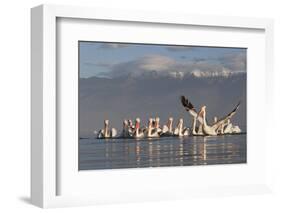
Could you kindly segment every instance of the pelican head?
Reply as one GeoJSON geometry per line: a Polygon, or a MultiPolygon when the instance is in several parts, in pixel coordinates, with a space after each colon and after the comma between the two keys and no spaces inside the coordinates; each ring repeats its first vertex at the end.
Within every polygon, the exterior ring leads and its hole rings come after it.
{"type": "Polygon", "coordinates": [[[136,129],[140,128],[140,118],[136,118],[135,121],[135,127],[136,129]]]}
{"type": "Polygon", "coordinates": [[[218,122],[217,121],[217,117],[215,115],[214,119],[214,123],[218,122]]]}
{"type": "Polygon", "coordinates": [[[172,125],[173,121],[173,117],[169,117],[168,120],[168,121],[167,125],[170,126],[172,125]]]}
{"type": "Polygon", "coordinates": [[[157,116],[155,119],[156,124],[159,124],[160,120],[159,116],[158,118],[157,116]]]}
{"type": "Polygon", "coordinates": [[[203,117],[203,116],[206,111],[206,106],[202,106],[197,116],[198,117],[203,117]]]}
{"type": "Polygon", "coordinates": [[[150,129],[154,127],[153,117],[152,119],[151,116],[148,120],[148,129],[150,129]]]}
{"type": "Polygon", "coordinates": [[[152,119],[152,126],[155,127],[156,125],[156,121],[153,117],[152,119]]]}
{"type": "Polygon", "coordinates": [[[132,127],[133,123],[132,120],[128,120],[128,123],[129,127],[132,127]]]}
{"type": "Polygon", "coordinates": [[[177,125],[178,128],[182,128],[183,124],[183,118],[180,118],[177,125]]]}
{"type": "Polygon", "coordinates": [[[109,120],[104,120],[104,124],[107,125],[109,125],[109,120]]]}
{"type": "Polygon", "coordinates": [[[155,119],[155,127],[158,128],[159,127],[160,119],[161,118],[157,117],[155,119]]]}
{"type": "Polygon", "coordinates": [[[123,126],[126,126],[124,127],[128,126],[128,120],[124,119],[123,122],[123,126]]]}

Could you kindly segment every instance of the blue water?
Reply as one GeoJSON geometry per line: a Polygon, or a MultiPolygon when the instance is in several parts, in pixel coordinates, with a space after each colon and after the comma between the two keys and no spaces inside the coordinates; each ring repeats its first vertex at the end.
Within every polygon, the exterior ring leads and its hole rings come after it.
{"type": "Polygon", "coordinates": [[[164,167],[171,166],[213,165],[214,164],[229,164],[246,163],[246,134],[239,135],[210,136],[204,137],[200,136],[180,138],[174,137],[166,137],[155,139],[142,139],[138,140],[134,139],[96,139],[92,138],[84,139],[80,139],[79,144],[79,170],[113,169],[126,168],[164,167]]]}

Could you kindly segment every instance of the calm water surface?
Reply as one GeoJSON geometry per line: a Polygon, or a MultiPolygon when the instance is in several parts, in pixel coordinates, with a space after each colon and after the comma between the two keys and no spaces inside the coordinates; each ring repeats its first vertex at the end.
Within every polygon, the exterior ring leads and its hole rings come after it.
{"type": "Polygon", "coordinates": [[[246,134],[242,134],[240,135],[210,136],[206,137],[199,136],[193,137],[192,136],[183,138],[169,137],[154,139],[142,139],[138,140],[134,139],[96,139],[92,138],[86,139],[80,139],[79,144],[79,170],[109,169],[126,168],[160,167],[173,166],[207,165],[218,164],[223,164],[246,163],[246,134]]]}

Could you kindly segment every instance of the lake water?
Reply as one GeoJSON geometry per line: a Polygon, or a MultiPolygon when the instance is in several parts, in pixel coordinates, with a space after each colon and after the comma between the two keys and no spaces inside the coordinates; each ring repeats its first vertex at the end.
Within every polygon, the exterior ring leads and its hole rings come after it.
{"type": "Polygon", "coordinates": [[[218,164],[227,164],[246,163],[246,134],[241,134],[237,135],[211,136],[204,137],[200,136],[192,136],[183,138],[171,137],[166,137],[155,139],[96,139],[92,138],[84,139],[80,139],[79,144],[79,170],[111,169],[126,168],[162,167],[173,166],[209,165],[218,164]]]}

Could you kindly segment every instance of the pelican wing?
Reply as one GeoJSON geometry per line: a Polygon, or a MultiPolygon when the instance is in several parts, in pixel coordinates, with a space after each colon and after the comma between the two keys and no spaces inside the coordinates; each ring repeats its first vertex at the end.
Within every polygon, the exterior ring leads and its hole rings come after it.
{"type": "Polygon", "coordinates": [[[186,98],[184,97],[186,96],[181,96],[181,102],[184,107],[191,115],[192,116],[196,118],[197,118],[200,123],[203,123],[203,120],[201,116],[198,116],[198,115],[192,103],[186,98]]]}
{"type": "Polygon", "coordinates": [[[212,128],[216,129],[221,125],[227,122],[227,120],[233,117],[236,113],[240,105],[240,100],[239,102],[233,110],[221,119],[217,121],[217,122],[212,125],[212,128]]]}
{"type": "Polygon", "coordinates": [[[99,139],[104,137],[104,129],[103,129],[99,130],[99,132],[97,134],[97,138],[99,139]]]}

